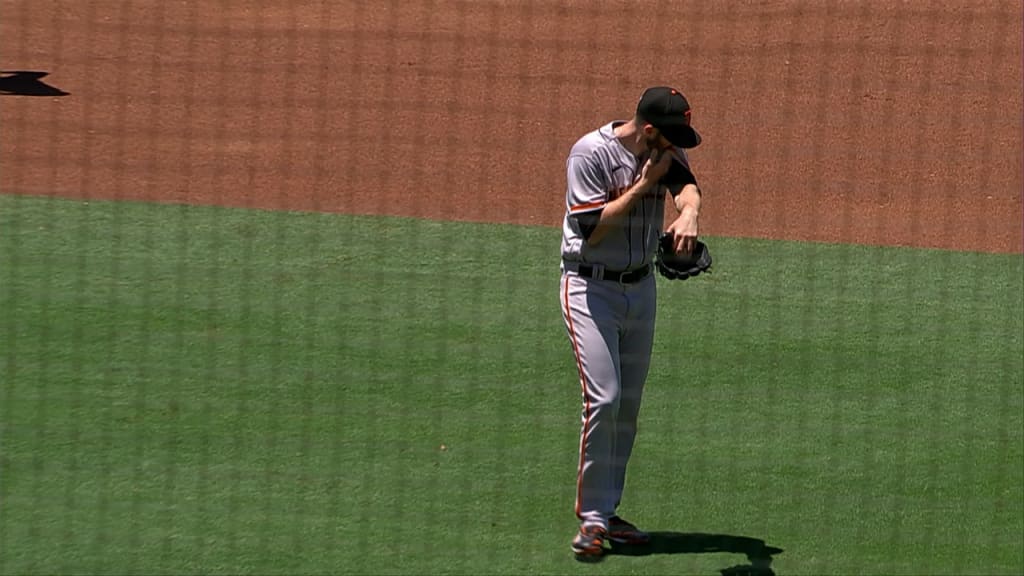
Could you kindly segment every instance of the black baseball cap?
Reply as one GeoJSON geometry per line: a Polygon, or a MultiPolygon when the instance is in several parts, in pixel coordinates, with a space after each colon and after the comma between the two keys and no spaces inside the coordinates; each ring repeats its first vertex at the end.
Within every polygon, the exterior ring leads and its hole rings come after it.
{"type": "Polygon", "coordinates": [[[655,127],[674,145],[683,148],[693,148],[701,144],[701,137],[690,125],[690,119],[691,107],[683,94],[674,88],[662,86],[648,88],[642,95],[636,110],[636,114],[655,127]]]}

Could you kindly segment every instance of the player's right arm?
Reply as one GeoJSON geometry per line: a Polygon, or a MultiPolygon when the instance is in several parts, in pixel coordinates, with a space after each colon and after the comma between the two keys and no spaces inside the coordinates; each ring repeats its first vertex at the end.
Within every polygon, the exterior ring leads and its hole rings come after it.
{"type": "Polygon", "coordinates": [[[570,207],[570,211],[577,220],[585,240],[592,245],[598,245],[610,230],[614,229],[629,212],[635,201],[650,191],[667,171],[672,160],[669,154],[660,154],[656,160],[652,158],[647,160],[637,181],[629,188],[616,198],[606,202],[607,194],[601,183],[601,179],[592,158],[583,156],[570,158],[568,167],[571,197],[594,199],[588,202],[580,202],[570,207]]]}

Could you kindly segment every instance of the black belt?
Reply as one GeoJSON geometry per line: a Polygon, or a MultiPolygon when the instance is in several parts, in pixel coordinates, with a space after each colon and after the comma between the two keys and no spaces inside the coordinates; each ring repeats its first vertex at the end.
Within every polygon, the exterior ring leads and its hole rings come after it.
{"type": "Polygon", "coordinates": [[[644,279],[651,273],[652,269],[650,264],[640,268],[628,271],[614,271],[605,269],[602,274],[597,274],[594,266],[586,264],[578,264],[576,267],[577,274],[582,277],[594,279],[601,279],[626,284],[630,284],[638,282],[644,279]]]}

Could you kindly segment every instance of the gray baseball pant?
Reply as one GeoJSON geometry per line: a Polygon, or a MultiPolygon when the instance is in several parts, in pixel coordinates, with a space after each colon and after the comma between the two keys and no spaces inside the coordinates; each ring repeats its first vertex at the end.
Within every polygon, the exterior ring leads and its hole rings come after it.
{"type": "Polygon", "coordinates": [[[621,499],[628,465],[637,431],[637,421],[652,351],[656,311],[656,282],[653,274],[634,284],[584,278],[570,272],[563,272],[560,285],[563,316],[579,375],[583,399],[582,420],[575,511],[583,525],[607,525],[608,518],[614,515],[621,499]]]}

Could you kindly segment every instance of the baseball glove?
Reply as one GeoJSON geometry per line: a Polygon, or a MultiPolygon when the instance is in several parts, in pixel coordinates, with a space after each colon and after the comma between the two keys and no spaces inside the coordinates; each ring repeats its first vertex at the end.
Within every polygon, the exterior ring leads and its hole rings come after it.
{"type": "Polygon", "coordinates": [[[711,271],[712,259],[706,245],[700,241],[696,241],[693,251],[689,254],[678,254],[674,252],[674,240],[672,234],[664,233],[660,239],[656,262],[660,275],[672,280],[683,280],[697,276],[702,273],[711,271]]]}

